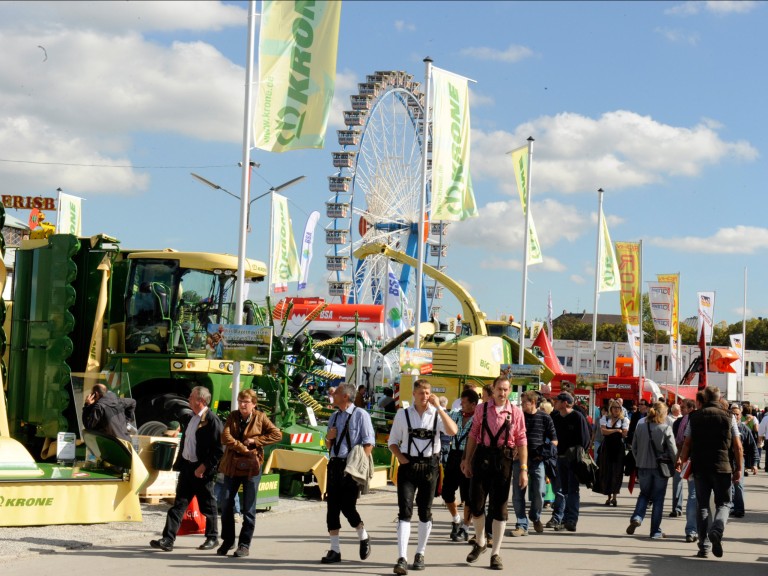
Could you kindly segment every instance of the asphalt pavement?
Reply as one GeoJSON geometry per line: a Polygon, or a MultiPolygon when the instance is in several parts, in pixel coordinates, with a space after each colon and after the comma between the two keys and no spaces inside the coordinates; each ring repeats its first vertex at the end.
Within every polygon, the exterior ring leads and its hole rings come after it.
{"type": "MultiPolygon", "coordinates": [[[[345,524],[342,530],[342,563],[322,566],[319,561],[328,548],[323,501],[283,500],[269,512],[259,513],[249,558],[222,557],[195,549],[204,540],[201,535],[178,537],[174,551],[169,553],[151,549],[147,542],[160,534],[167,505],[144,506],[144,522],[64,527],[0,528],[0,555],[3,576],[74,573],[84,576],[94,575],[127,576],[158,574],[173,576],[204,570],[207,575],[245,574],[244,570],[269,570],[273,575],[320,574],[390,575],[397,557],[396,534],[396,490],[391,485],[361,498],[359,508],[371,538],[372,554],[365,562],[359,559],[355,532],[345,524]]],[[[669,491],[662,526],[667,538],[660,540],[649,539],[650,509],[643,524],[632,537],[625,533],[637,494],[630,495],[624,486],[616,507],[604,507],[604,497],[582,488],[581,515],[576,532],[532,532],[527,537],[505,538],[502,549],[505,572],[544,576],[563,576],[564,572],[588,576],[631,575],[676,576],[683,574],[710,576],[729,574],[744,576],[768,574],[768,475],[763,471],[746,479],[747,516],[729,521],[723,542],[723,558],[696,559],[697,544],[684,542],[684,517],[669,518],[669,491]]],[[[449,541],[450,519],[439,497],[433,509],[434,525],[426,553],[426,572],[446,576],[489,571],[490,552],[483,555],[475,565],[464,562],[470,548],[467,544],[449,541]]],[[[415,554],[416,527],[414,523],[409,551],[409,563],[415,554]]]]}

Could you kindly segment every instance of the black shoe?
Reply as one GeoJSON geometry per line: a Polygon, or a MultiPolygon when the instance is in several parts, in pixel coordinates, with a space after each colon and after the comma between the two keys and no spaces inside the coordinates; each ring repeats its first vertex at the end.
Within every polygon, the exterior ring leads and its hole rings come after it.
{"type": "Polygon", "coordinates": [[[670,512],[669,517],[678,517],[682,516],[682,512],[678,510],[674,510],[670,512]]]}
{"type": "Polygon", "coordinates": [[[461,524],[457,522],[452,522],[451,527],[450,539],[455,542],[459,541],[459,532],[461,528],[461,524]]]}
{"type": "Polygon", "coordinates": [[[341,562],[341,556],[340,552],[332,551],[334,550],[329,550],[325,556],[321,558],[321,564],[328,564],[337,563],[341,562]]]}
{"type": "Polygon", "coordinates": [[[245,557],[249,556],[249,547],[248,547],[244,545],[239,545],[233,555],[235,557],[245,557]]]}
{"type": "Polygon", "coordinates": [[[150,547],[154,548],[169,552],[173,550],[174,546],[174,542],[168,538],[164,538],[159,539],[150,541],[150,547]]]}
{"type": "Polygon", "coordinates": [[[370,541],[370,537],[360,541],[359,544],[359,555],[361,560],[365,560],[370,556],[371,550],[370,541]]]}
{"type": "Polygon", "coordinates": [[[554,519],[550,519],[545,525],[546,528],[554,528],[559,524],[554,519]]]}
{"type": "Polygon", "coordinates": [[[475,543],[471,551],[468,555],[466,559],[467,563],[472,563],[476,562],[481,554],[485,553],[487,549],[487,545],[482,546],[482,547],[475,543]]]}
{"type": "Polygon", "coordinates": [[[638,527],[642,524],[639,521],[635,520],[631,520],[629,525],[626,530],[627,535],[633,535],[637,527],[638,527]]]}
{"type": "Polygon", "coordinates": [[[575,523],[564,523],[564,526],[567,531],[572,532],[576,532],[577,526],[575,523]]]}
{"type": "Polygon", "coordinates": [[[465,541],[463,542],[468,542],[469,538],[468,532],[464,527],[460,528],[458,533],[459,539],[465,541]]]}
{"type": "Polygon", "coordinates": [[[217,549],[216,554],[220,556],[226,556],[231,548],[233,547],[233,544],[229,543],[222,543],[220,547],[217,549]]]}
{"type": "Polygon", "coordinates": [[[712,545],[712,552],[714,556],[719,558],[723,556],[723,551],[721,538],[722,536],[711,531],[708,536],[710,541],[712,545]]]}
{"type": "Polygon", "coordinates": [[[496,554],[491,555],[490,564],[490,568],[493,570],[503,570],[503,563],[502,563],[500,555],[496,554]]]}
{"type": "Polygon", "coordinates": [[[423,554],[417,553],[415,556],[414,561],[412,565],[412,569],[416,571],[424,570],[425,566],[425,560],[423,554]]]}
{"type": "Polygon", "coordinates": [[[214,537],[207,537],[203,543],[197,548],[200,550],[210,550],[217,547],[219,544],[218,538],[214,537]]]}
{"type": "Polygon", "coordinates": [[[408,575],[408,569],[407,560],[402,557],[397,560],[397,562],[394,567],[393,572],[399,575],[408,575]]]}
{"type": "Polygon", "coordinates": [[[702,549],[701,549],[697,551],[696,557],[701,558],[708,558],[709,555],[707,551],[702,549]]]}
{"type": "Polygon", "coordinates": [[[745,512],[733,512],[735,513],[730,514],[731,517],[738,518],[742,518],[745,516],[745,512]]]}

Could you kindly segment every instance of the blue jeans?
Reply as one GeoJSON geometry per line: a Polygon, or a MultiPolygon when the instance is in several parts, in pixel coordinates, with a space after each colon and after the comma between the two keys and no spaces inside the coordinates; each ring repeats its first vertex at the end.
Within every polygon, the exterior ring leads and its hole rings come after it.
{"type": "Polygon", "coordinates": [[[687,480],[688,497],[686,503],[686,514],[685,535],[697,535],[697,504],[696,491],[694,477],[690,476],[687,480]]]}
{"type": "Polygon", "coordinates": [[[633,513],[631,519],[641,523],[645,516],[648,505],[652,504],[651,528],[650,533],[650,537],[660,537],[662,533],[661,528],[661,523],[663,515],[663,507],[664,499],[668,484],[668,478],[664,478],[659,472],[657,468],[638,468],[638,477],[640,489],[635,508],[633,513]]]}
{"type": "Polygon", "coordinates": [[[234,502],[237,498],[238,491],[241,485],[243,489],[243,521],[238,540],[238,545],[249,547],[251,542],[255,526],[255,506],[261,475],[249,477],[243,476],[224,476],[222,495],[222,538],[223,544],[230,546],[234,545],[235,538],[234,515],[234,502]]]}
{"type": "Polygon", "coordinates": [[[729,515],[730,493],[731,475],[727,473],[694,473],[696,486],[697,502],[697,529],[699,541],[699,549],[708,550],[711,546],[709,539],[709,534],[714,533],[722,539],[729,515]],[[714,492],[715,514],[710,526],[711,515],[710,500],[714,492]]]}
{"type": "Polygon", "coordinates": [[[521,489],[519,486],[520,464],[519,460],[514,461],[513,470],[512,490],[513,494],[513,505],[516,517],[516,525],[528,531],[528,520],[535,521],[540,520],[543,503],[543,499],[546,489],[544,466],[543,462],[529,464],[528,479],[528,485],[527,489],[521,489]],[[530,506],[529,514],[526,516],[526,491],[529,494],[530,506]]]}
{"type": "Polygon", "coordinates": [[[555,492],[556,496],[553,508],[553,518],[557,524],[564,523],[576,525],[579,519],[580,497],[580,486],[574,470],[575,462],[570,462],[564,457],[558,455],[558,467],[557,465],[558,476],[555,485],[555,492]]]}

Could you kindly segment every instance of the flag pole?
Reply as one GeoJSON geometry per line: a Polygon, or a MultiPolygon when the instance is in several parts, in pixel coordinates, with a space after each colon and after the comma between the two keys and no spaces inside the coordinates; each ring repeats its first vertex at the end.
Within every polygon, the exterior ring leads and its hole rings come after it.
{"type": "MultiPolygon", "coordinates": [[[[244,306],[246,245],[248,220],[250,153],[252,114],[252,90],[255,36],[256,4],[255,0],[249,2],[245,93],[242,162],[241,192],[240,197],[241,201],[239,231],[238,256],[238,265],[235,290],[235,317],[231,320],[236,324],[240,324],[242,320],[242,311],[244,306]]],[[[231,409],[236,410],[239,391],[240,377],[240,362],[236,360],[233,364],[233,374],[231,404],[231,409]]]]}
{"type": "Polygon", "coordinates": [[[643,274],[643,245],[642,238],[639,242],[639,260],[638,264],[639,274],[639,281],[638,285],[640,289],[639,324],[640,341],[639,362],[639,371],[640,381],[644,382],[645,373],[644,364],[644,338],[643,315],[643,301],[642,296],[643,274]]]}
{"type": "Polygon", "coordinates": [[[523,263],[522,288],[522,298],[521,327],[519,341],[519,347],[518,364],[524,364],[525,338],[526,308],[527,293],[528,263],[530,251],[530,235],[529,231],[530,227],[530,190],[532,159],[532,148],[534,139],[530,136],[527,140],[528,144],[528,167],[525,185],[525,223],[523,237],[524,250],[523,251],[524,259],[523,263]]]}
{"type": "Polygon", "coordinates": [[[416,282],[416,300],[414,312],[414,348],[420,348],[420,330],[423,283],[423,268],[425,245],[424,241],[426,200],[428,180],[427,176],[428,156],[430,137],[431,78],[432,60],[429,56],[423,60],[425,64],[425,97],[422,148],[421,192],[419,204],[419,219],[417,243],[418,249],[418,256],[416,282]]]}
{"type": "Polygon", "coordinates": [[[596,370],[596,346],[597,316],[599,292],[600,259],[602,238],[602,213],[603,195],[604,191],[601,187],[598,191],[597,239],[595,278],[593,315],[592,338],[592,370],[594,374],[596,370]]]}
{"type": "Polygon", "coordinates": [[[740,384],[737,396],[740,403],[743,402],[744,392],[744,383],[746,348],[746,325],[747,303],[747,266],[744,269],[744,300],[743,309],[742,328],[741,363],[740,377],[739,378],[740,384]]]}

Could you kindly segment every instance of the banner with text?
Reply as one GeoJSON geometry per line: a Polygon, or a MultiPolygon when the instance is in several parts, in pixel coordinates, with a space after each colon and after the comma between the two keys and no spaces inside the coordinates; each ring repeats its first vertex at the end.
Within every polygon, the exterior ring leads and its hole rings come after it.
{"type": "MultiPolygon", "coordinates": [[[[512,161],[515,178],[524,216],[525,216],[527,207],[530,212],[530,206],[528,208],[528,196],[529,192],[528,187],[529,161],[528,144],[509,153],[512,157],[512,161]]],[[[532,211],[530,213],[528,233],[529,250],[527,264],[535,264],[543,262],[541,250],[535,226],[532,211]]]]}
{"type": "Polygon", "coordinates": [[[640,282],[641,272],[640,268],[641,264],[640,242],[615,242],[621,285],[620,297],[623,323],[637,326],[641,325],[641,307],[642,299],[640,282]]]}
{"type": "Polygon", "coordinates": [[[674,274],[657,274],[657,280],[660,282],[672,283],[674,288],[673,291],[673,304],[670,336],[676,341],[678,337],[679,319],[679,288],[680,276],[678,272],[674,274]]]}
{"type": "Polygon", "coordinates": [[[674,300],[674,284],[666,282],[648,282],[649,303],[655,331],[665,331],[670,335],[672,330],[672,315],[674,300]]]}
{"type": "Polygon", "coordinates": [[[288,282],[299,280],[299,264],[297,251],[293,233],[292,224],[288,210],[288,198],[282,195],[273,192],[273,218],[274,226],[272,231],[273,247],[272,269],[270,273],[270,283],[275,286],[275,292],[286,292],[288,282]]]}
{"type": "Polygon", "coordinates": [[[306,288],[308,280],[309,268],[313,255],[313,243],[315,228],[320,216],[319,211],[313,211],[309,216],[306,224],[302,244],[302,248],[300,258],[300,277],[298,285],[298,290],[302,290],[306,288]]]}
{"type": "Polygon", "coordinates": [[[432,68],[432,78],[434,99],[432,129],[432,180],[431,221],[459,221],[478,215],[470,175],[470,125],[468,79],[437,68],[432,68]]]}
{"type": "Polygon", "coordinates": [[[82,236],[81,198],[60,192],[59,195],[57,223],[56,228],[57,233],[66,234],[71,234],[78,236],[82,236]]]}
{"type": "Polygon", "coordinates": [[[258,91],[253,118],[255,148],[275,152],[311,148],[322,148],[335,87],[337,52],[341,5],[340,1],[316,2],[263,0],[262,5],[258,53],[258,91]]]}
{"type": "Polygon", "coordinates": [[[601,209],[598,216],[599,220],[598,225],[599,234],[598,241],[598,292],[619,291],[621,288],[619,278],[619,271],[614,247],[611,241],[605,217],[601,209]]]}
{"type": "Polygon", "coordinates": [[[698,330],[697,335],[700,336],[703,328],[706,343],[711,343],[713,331],[714,319],[715,291],[708,291],[706,292],[697,292],[698,304],[698,330]]]}

